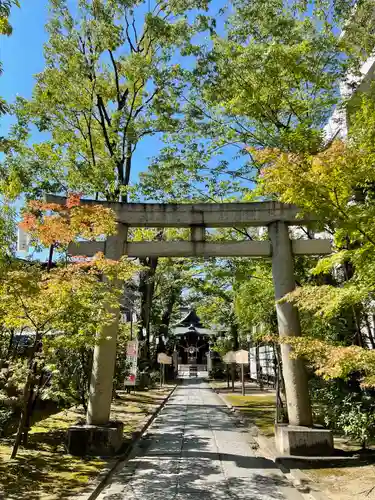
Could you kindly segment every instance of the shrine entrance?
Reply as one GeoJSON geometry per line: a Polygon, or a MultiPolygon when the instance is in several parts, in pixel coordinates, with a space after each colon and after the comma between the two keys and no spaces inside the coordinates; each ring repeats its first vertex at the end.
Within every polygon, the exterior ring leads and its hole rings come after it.
{"type": "MultiPolygon", "coordinates": [[[[290,430],[295,426],[312,427],[312,415],[306,370],[302,359],[293,359],[290,355],[291,348],[285,338],[301,335],[301,328],[297,309],[290,303],[280,303],[276,301],[295,289],[294,264],[294,255],[321,255],[331,253],[331,241],[323,239],[290,239],[288,226],[302,226],[319,219],[313,214],[300,216],[298,207],[280,202],[175,204],[152,204],[109,202],[84,200],[87,205],[99,204],[112,209],[115,213],[118,225],[117,234],[109,237],[107,241],[83,242],[78,245],[71,245],[69,250],[72,255],[82,255],[93,256],[100,250],[109,258],[117,260],[124,255],[141,258],[146,257],[259,257],[272,259],[272,270],[275,293],[279,335],[285,341],[281,343],[282,367],[285,385],[290,430]],[[167,227],[190,228],[190,241],[150,241],[134,242],[128,240],[128,227],[166,228],[167,227]],[[247,228],[253,226],[268,228],[269,240],[223,241],[206,241],[206,228],[238,227],[247,228]]],[[[112,398],[113,376],[116,356],[117,336],[119,317],[119,308],[114,322],[103,327],[97,344],[94,350],[92,374],[86,423],[98,426],[108,425],[112,398]]],[[[64,197],[48,196],[46,201],[63,204],[67,201],[64,197]]],[[[187,353],[187,360],[198,359],[199,354],[196,350],[187,353]]]]}

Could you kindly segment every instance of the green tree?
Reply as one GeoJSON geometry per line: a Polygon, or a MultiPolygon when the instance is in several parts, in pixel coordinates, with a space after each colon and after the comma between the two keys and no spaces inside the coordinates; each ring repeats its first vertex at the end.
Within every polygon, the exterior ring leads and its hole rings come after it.
{"type": "Polygon", "coordinates": [[[277,332],[277,325],[276,314],[271,266],[270,262],[258,262],[250,260],[240,262],[239,276],[234,299],[236,315],[241,329],[244,333],[251,335],[253,326],[262,325],[263,335],[277,332]]]}
{"type": "Polygon", "coordinates": [[[16,211],[14,205],[8,201],[2,200],[0,207],[0,266],[5,265],[13,258],[15,253],[16,247],[17,236],[16,235],[16,211]]]}
{"type": "Polygon", "coordinates": [[[181,259],[161,258],[155,276],[155,293],[153,298],[151,314],[151,332],[158,343],[155,347],[155,353],[160,352],[164,352],[166,347],[163,337],[165,338],[169,337],[171,324],[178,319],[179,308],[183,303],[183,297],[182,292],[188,288],[191,282],[191,276],[194,271],[190,268],[192,264],[191,260],[181,259]]]}
{"type": "Polygon", "coordinates": [[[183,49],[198,28],[189,19],[189,11],[194,16],[194,9],[207,9],[206,0],[165,2],[82,1],[70,9],[66,0],[51,0],[51,16],[47,26],[49,37],[45,50],[45,68],[36,78],[32,100],[19,99],[15,107],[18,123],[13,129],[3,171],[4,187],[15,194],[22,187],[27,192],[57,192],[72,190],[110,200],[128,200],[132,162],[135,151],[146,137],[174,130],[178,125],[175,115],[179,110],[180,88],[176,81],[181,68],[173,62],[177,53],[183,49]],[[49,135],[49,139],[28,146],[31,124],[49,135]]]}
{"type": "MultiPolygon", "coordinates": [[[[12,27],[9,22],[9,18],[11,11],[12,6],[20,6],[18,0],[0,0],[0,35],[10,36],[12,32],[12,27]]],[[[4,99],[0,97],[0,115],[5,113],[9,110],[4,99]]],[[[2,73],[2,65],[0,61],[0,76],[2,73]]],[[[2,144],[3,140],[0,136],[0,147],[2,144]]]]}
{"type": "Polygon", "coordinates": [[[236,259],[218,259],[212,258],[201,261],[197,261],[195,272],[190,283],[190,299],[195,306],[198,314],[201,318],[203,323],[217,332],[217,340],[218,344],[225,338],[224,344],[228,346],[230,350],[238,350],[240,343],[240,337],[239,326],[234,308],[234,290],[237,278],[236,268],[237,264],[236,259]]]}
{"type": "MultiPolygon", "coordinates": [[[[232,0],[230,15],[224,9],[217,25],[209,23],[210,37],[206,44],[195,48],[196,58],[193,70],[183,72],[187,83],[183,96],[184,105],[183,127],[166,137],[167,145],[142,178],[144,193],[151,198],[156,195],[169,199],[194,198],[203,194],[212,201],[228,196],[252,199],[253,182],[257,182],[258,167],[250,148],[276,147],[285,151],[318,151],[324,147],[323,127],[335,106],[340,104],[339,83],[346,77],[349,66],[354,72],[363,58],[353,40],[359,24],[353,21],[347,31],[347,37],[339,37],[339,29],[347,20],[353,2],[261,0],[250,1],[232,0]]],[[[361,7],[370,18],[371,2],[364,1],[361,7]]]]}
{"type": "MultiPolygon", "coordinates": [[[[15,212],[13,207],[6,200],[2,199],[1,201],[0,214],[0,260],[11,256],[14,250],[15,234],[15,212]]],[[[18,0],[0,0],[0,35],[10,36],[12,32],[12,27],[9,21],[9,17],[13,6],[20,7],[18,0]]],[[[4,114],[8,112],[8,107],[6,101],[0,96],[0,115],[4,114]]],[[[0,151],[6,150],[6,140],[0,135],[0,151]]],[[[0,60],[0,77],[2,73],[2,65],[0,60]]]]}
{"type": "Polygon", "coordinates": [[[374,386],[373,369],[374,328],[372,321],[374,310],[374,230],[372,222],[374,215],[373,143],[375,110],[372,95],[360,97],[356,112],[352,114],[349,137],[346,142],[336,140],[325,150],[316,154],[306,152],[292,153],[270,148],[256,151],[254,156],[262,167],[259,192],[266,196],[278,199],[284,202],[298,204],[303,212],[315,212],[320,220],[314,229],[330,233],[335,241],[333,254],[314,263],[309,259],[310,265],[305,270],[305,276],[295,291],[282,299],[294,303],[300,311],[304,336],[292,342],[294,355],[304,357],[319,376],[314,387],[321,396],[316,413],[328,424],[361,441],[363,445],[374,432],[373,420],[371,416],[373,409],[374,386]]]}
{"type": "Polygon", "coordinates": [[[9,36],[12,32],[12,27],[9,22],[9,18],[11,11],[12,6],[20,7],[18,0],[1,0],[0,5],[0,34],[9,36]]]}
{"type": "Polygon", "coordinates": [[[352,120],[350,139],[345,143],[336,141],[325,151],[316,155],[282,153],[277,150],[266,150],[256,153],[258,161],[263,164],[261,183],[262,192],[269,196],[275,196],[280,200],[287,203],[298,203],[302,211],[315,213],[321,218],[318,228],[328,231],[333,235],[336,251],[333,255],[320,260],[312,274],[324,276],[333,271],[343,286],[335,287],[329,284],[317,288],[312,286],[299,289],[293,294],[294,299],[302,309],[309,310],[320,316],[330,318],[349,306],[361,307],[362,311],[371,312],[373,296],[375,236],[372,222],[375,208],[373,190],[375,182],[372,164],[375,108],[371,97],[363,97],[362,105],[352,120]]]}
{"type": "Polygon", "coordinates": [[[104,305],[109,301],[114,302],[113,292],[93,275],[75,268],[54,269],[47,273],[34,263],[27,268],[13,269],[3,273],[0,294],[0,303],[3,314],[2,323],[7,327],[19,330],[26,329],[32,332],[32,345],[29,350],[25,384],[23,390],[23,404],[19,426],[12,457],[15,456],[23,434],[25,445],[27,441],[28,428],[34,401],[34,392],[39,380],[44,377],[48,358],[44,356],[51,345],[56,349],[60,346],[80,346],[95,343],[95,335],[100,325],[111,320],[104,305]]]}
{"type": "MultiPolygon", "coordinates": [[[[179,119],[181,87],[178,81],[182,70],[175,62],[189,47],[192,36],[202,29],[197,17],[202,16],[208,5],[208,0],[180,0],[172,2],[124,1],[80,1],[71,9],[66,0],[51,0],[51,16],[47,27],[49,39],[45,49],[46,68],[37,76],[32,100],[19,99],[14,108],[17,120],[8,141],[7,154],[2,166],[2,190],[16,196],[21,190],[31,196],[52,192],[76,191],[100,199],[128,201],[130,196],[137,197],[135,188],[131,186],[133,157],[147,137],[171,132],[179,128],[179,119]],[[50,137],[39,143],[29,145],[30,132],[33,125],[50,137]]],[[[153,274],[158,261],[146,258],[143,264],[149,269],[142,272],[140,287],[142,298],[142,328],[148,329],[149,314],[152,298],[153,274]]]]}

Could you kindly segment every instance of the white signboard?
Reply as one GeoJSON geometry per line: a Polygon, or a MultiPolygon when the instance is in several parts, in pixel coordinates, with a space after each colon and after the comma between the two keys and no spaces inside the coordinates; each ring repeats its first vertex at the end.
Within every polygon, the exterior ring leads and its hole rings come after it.
{"type": "Polygon", "coordinates": [[[131,340],[133,341],[128,341],[127,346],[127,350],[126,355],[129,366],[129,373],[125,381],[125,386],[136,386],[137,372],[138,348],[138,340],[131,340]]]}
{"type": "Polygon", "coordinates": [[[235,362],[238,364],[249,364],[249,355],[248,351],[244,350],[240,350],[235,352],[235,362]]]}
{"type": "Polygon", "coordinates": [[[171,365],[172,363],[172,357],[169,356],[164,353],[159,353],[157,357],[157,360],[159,364],[164,364],[171,365]]]}
{"type": "Polygon", "coordinates": [[[249,349],[249,354],[250,366],[249,368],[250,378],[256,380],[257,378],[257,373],[256,354],[256,349],[257,348],[253,347],[249,349]]]}
{"type": "MultiPolygon", "coordinates": [[[[274,377],[275,375],[275,369],[274,360],[275,354],[272,346],[267,345],[263,346],[259,346],[258,351],[259,359],[259,363],[263,375],[274,377]]],[[[250,364],[250,377],[253,379],[257,379],[257,363],[256,348],[252,346],[249,350],[250,364]]]]}
{"type": "Polygon", "coordinates": [[[26,254],[29,250],[30,236],[22,227],[18,227],[17,242],[17,251],[20,252],[26,252],[26,254]]]}
{"type": "Polygon", "coordinates": [[[234,351],[230,351],[224,355],[223,358],[223,362],[227,364],[231,363],[235,363],[236,361],[235,357],[235,353],[234,351]]]}

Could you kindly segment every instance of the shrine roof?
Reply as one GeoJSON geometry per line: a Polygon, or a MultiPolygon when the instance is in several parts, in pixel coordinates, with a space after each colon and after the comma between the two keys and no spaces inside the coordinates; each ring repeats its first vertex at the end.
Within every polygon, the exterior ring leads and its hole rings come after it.
{"type": "Polygon", "coordinates": [[[199,317],[194,309],[191,309],[180,321],[171,328],[171,333],[178,336],[183,335],[193,334],[198,335],[210,335],[214,333],[213,330],[206,328],[202,323],[199,317]]]}
{"type": "Polygon", "coordinates": [[[204,328],[202,323],[195,310],[191,309],[188,313],[180,322],[175,325],[177,327],[188,327],[192,325],[197,328],[204,328]]]}
{"type": "Polygon", "coordinates": [[[172,333],[177,336],[182,335],[196,334],[197,335],[210,335],[214,332],[212,330],[204,328],[197,328],[193,326],[186,327],[182,327],[176,326],[178,327],[172,328],[172,333]]]}

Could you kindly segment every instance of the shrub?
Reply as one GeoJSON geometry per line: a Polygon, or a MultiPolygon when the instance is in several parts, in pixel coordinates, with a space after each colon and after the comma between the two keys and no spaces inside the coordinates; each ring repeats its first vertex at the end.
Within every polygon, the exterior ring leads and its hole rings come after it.
{"type": "Polygon", "coordinates": [[[362,394],[359,398],[358,394],[353,394],[345,397],[341,405],[338,416],[337,421],[338,426],[345,434],[353,439],[358,440],[361,444],[362,448],[365,448],[369,439],[375,436],[375,401],[370,395],[362,394]]]}
{"type": "Polygon", "coordinates": [[[153,386],[160,384],[160,371],[158,370],[154,370],[149,373],[151,384],[153,386]]]}
{"type": "Polygon", "coordinates": [[[221,380],[226,378],[226,373],[222,366],[214,366],[210,374],[211,378],[215,380],[221,380]]]}
{"type": "Polygon", "coordinates": [[[375,400],[373,391],[360,389],[359,383],[355,378],[347,382],[340,380],[334,380],[326,382],[316,377],[311,383],[312,389],[312,399],[314,416],[314,420],[361,443],[362,448],[365,448],[369,440],[375,436],[375,400]]]}
{"type": "Polygon", "coordinates": [[[0,436],[4,436],[7,432],[8,427],[11,423],[15,415],[14,416],[14,411],[12,408],[8,407],[0,407],[0,436]]]}

